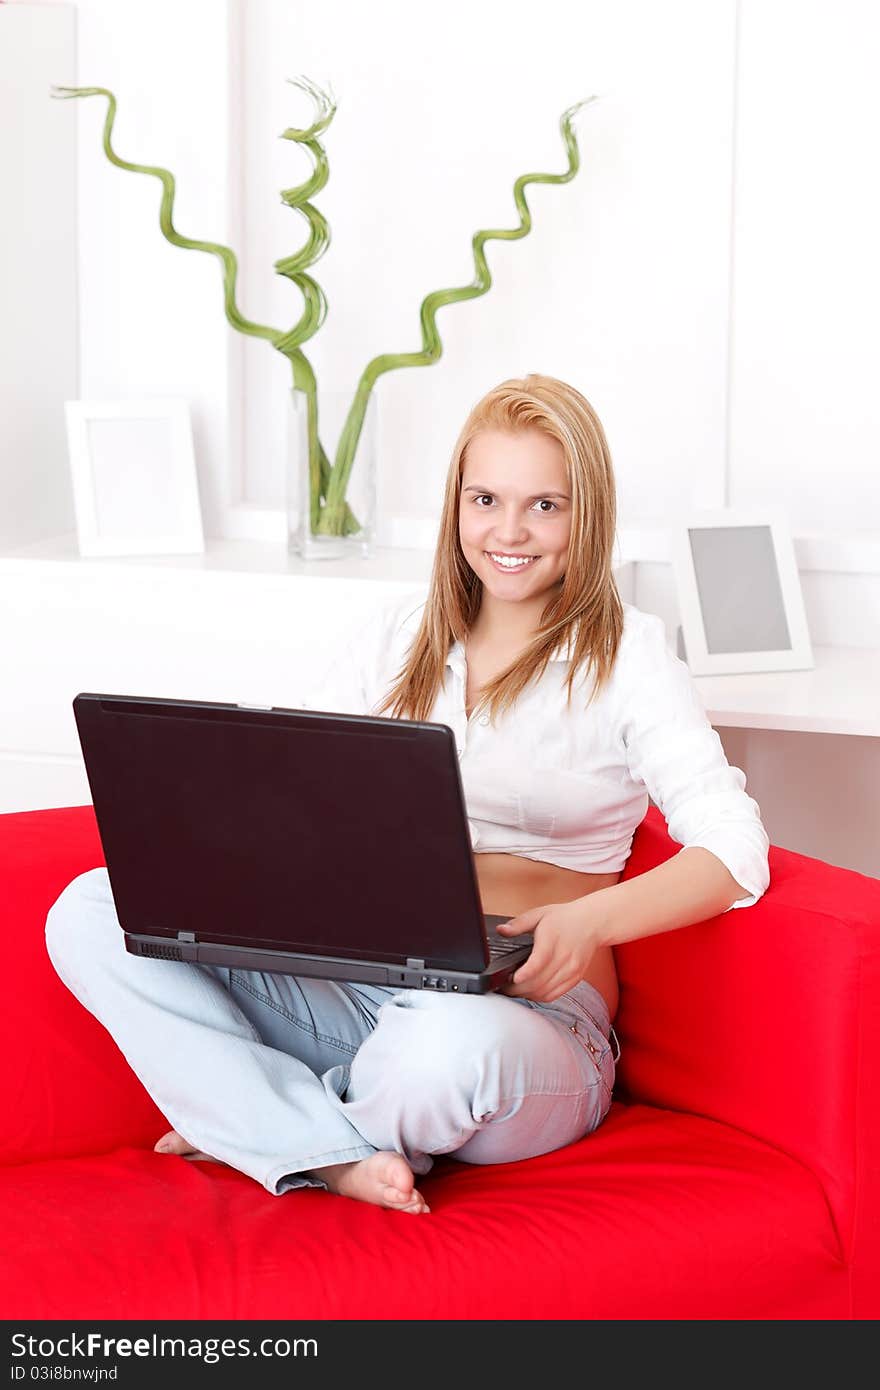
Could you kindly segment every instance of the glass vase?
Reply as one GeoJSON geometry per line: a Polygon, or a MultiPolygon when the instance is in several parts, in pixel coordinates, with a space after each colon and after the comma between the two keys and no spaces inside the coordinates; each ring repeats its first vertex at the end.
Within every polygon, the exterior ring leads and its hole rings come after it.
{"type": "MultiPolygon", "coordinates": [[[[286,440],[286,492],[288,552],[304,559],[342,559],[348,556],[370,558],[374,553],[377,476],[377,407],[375,394],[369,398],[345,492],[344,525],[349,528],[345,534],[329,534],[312,527],[312,473],[309,455],[308,396],[294,387],[289,394],[286,440]]],[[[334,466],[339,436],[353,402],[353,392],[323,391],[317,390],[318,436],[329,465],[334,466]]],[[[323,490],[321,494],[318,526],[329,521],[323,490]]]]}

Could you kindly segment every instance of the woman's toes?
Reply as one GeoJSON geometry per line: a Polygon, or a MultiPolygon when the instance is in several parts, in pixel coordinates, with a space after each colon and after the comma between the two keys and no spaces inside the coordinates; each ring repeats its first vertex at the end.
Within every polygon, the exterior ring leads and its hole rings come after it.
{"type": "Polygon", "coordinates": [[[393,1198],[388,1195],[386,1190],[386,1202],[393,1201],[394,1208],[407,1213],[421,1213],[430,1211],[428,1204],[418,1192],[412,1192],[406,1195],[398,1194],[393,1198]]]}
{"type": "Polygon", "coordinates": [[[172,1129],[161,1138],[154,1147],[155,1152],[183,1155],[198,1152],[197,1148],[186,1141],[179,1133],[172,1129]]]}
{"type": "Polygon", "coordinates": [[[187,1141],[175,1130],[171,1130],[154,1145],[154,1151],[160,1153],[181,1156],[190,1161],[207,1161],[221,1163],[223,1162],[202,1151],[187,1141]]]}

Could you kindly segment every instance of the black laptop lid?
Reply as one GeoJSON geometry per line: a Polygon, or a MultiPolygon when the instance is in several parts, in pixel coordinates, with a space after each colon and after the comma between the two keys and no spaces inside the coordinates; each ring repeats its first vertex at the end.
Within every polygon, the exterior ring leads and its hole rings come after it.
{"type": "Polygon", "coordinates": [[[263,712],[221,703],[82,693],[72,703],[117,913],[125,931],[158,936],[192,930],[198,939],[400,963],[413,956],[449,968],[481,970],[488,960],[454,736],[446,724],[284,709],[263,712]]]}

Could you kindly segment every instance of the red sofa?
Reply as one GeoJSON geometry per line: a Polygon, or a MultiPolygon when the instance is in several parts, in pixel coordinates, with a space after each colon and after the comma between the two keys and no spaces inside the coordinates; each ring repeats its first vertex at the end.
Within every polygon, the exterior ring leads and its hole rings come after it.
{"type": "MultiPolygon", "coordinates": [[[[6,1255],[0,1276],[0,1306],[6,1319],[506,1318],[621,1319],[872,1319],[880,1315],[880,881],[774,847],[770,888],[757,905],[617,949],[622,991],[616,1026],[623,1048],[613,1109],[594,1136],[538,1159],[488,1168],[441,1158],[421,1184],[432,1214],[416,1219],[309,1188],[275,1198],[233,1168],[153,1154],[152,1145],[167,1126],[107,1033],[55,977],[43,943],[46,911],[72,877],[104,862],[91,806],[0,815],[0,840],[6,951],[3,998],[5,1127],[0,1185],[0,1223],[6,1255]]],[[[653,806],[637,833],[626,877],[643,872],[678,851],[653,806]]]]}

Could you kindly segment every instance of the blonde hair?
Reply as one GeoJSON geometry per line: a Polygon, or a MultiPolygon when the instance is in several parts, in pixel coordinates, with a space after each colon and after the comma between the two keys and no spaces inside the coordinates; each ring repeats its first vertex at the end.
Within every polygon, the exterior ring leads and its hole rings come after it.
{"type": "Polygon", "coordinates": [[[503,381],[472,407],[456,442],[446,482],[438,539],[427,599],[419,627],[404,662],[376,713],[391,709],[392,716],[428,721],[443,682],[448,651],[454,640],[465,641],[480,608],[483,584],[464,557],[459,536],[459,511],[464,461],[469,444],[483,428],[519,431],[535,427],[561,443],[572,500],[572,521],[566,569],[559,591],[547,603],[533,641],[519,657],[483,688],[478,708],[489,707],[491,721],[512,704],[531,681],[541,677],[556,646],[572,639],[567,683],[569,704],[578,667],[594,674],[593,686],[586,709],[610,677],[623,631],[623,608],[611,567],[617,514],[615,485],[609,449],[601,423],[588,401],[574,387],[549,376],[530,374],[523,378],[503,381]]]}

